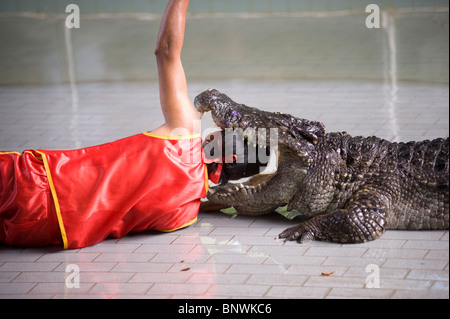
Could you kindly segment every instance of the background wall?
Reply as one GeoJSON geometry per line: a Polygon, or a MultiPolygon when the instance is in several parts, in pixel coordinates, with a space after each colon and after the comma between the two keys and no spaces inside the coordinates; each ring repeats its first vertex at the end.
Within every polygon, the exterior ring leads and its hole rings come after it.
{"type": "MultiPolygon", "coordinates": [[[[287,79],[292,80],[348,79],[381,81],[394,75],[397,81],[409,81],[448,84],[449,37],[448,28],[448,1],[434,0],[407,0],[401,1],[365,0],[191,0],[183,59],[188,79],[287,79]],[[382,12],[382,29],[367,29],[365,8],[370,3],[378,4],[382,12]]],[[[69,83],[71,76],[77,83],[115,81],[153,81],[158,78],[153,53],[161,14],[166,4],[166,0],[1,0],[0,5],[0,85],[28,85],[69,83]],[[81,28],[67,30],[65,7],[71,3],[79,4],[81,12],[81,28]]]]}

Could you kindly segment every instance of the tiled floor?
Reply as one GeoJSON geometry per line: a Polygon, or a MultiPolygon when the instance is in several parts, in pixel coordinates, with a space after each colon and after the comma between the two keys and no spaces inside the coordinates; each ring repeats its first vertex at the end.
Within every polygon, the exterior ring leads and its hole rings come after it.
{"type": "Polygon", "coordinates": [[[81,250],[60,252],[53,249],[34,249],[16,250],[1,248],[0,291],[2,297],[25,298],[361,298],[448,298],[448,232],[408,232],[390,231],[377,241],[363,245],[343,246],[316,242],[300,246],[294,243],[284,243],[273,238],[290,223],[277,216],[258,219],[239,217],[231,220],[225,215],[201,213],[198,224],[172,235],[151,233],[129,236],[120,240],[108,240],[101,244],[81,250]],[[73,264],[79,268],[79,288],[68,288],[66,281],[73,273],[65,268],[73,264]],[[374,274],[372,265],[379,267],[380,283],[379,288],[366,288],[366,279],[374,274]]]}
{"type": "MultiPolygon", "coordinates": [[[[222,213],[200,213],[198,223],[188,228],[168,235],[152,232],[133,235],[117,240],[108,240],[96,246],[74,251],[62,251],[56,248],[40,249],[16,249],[0,246],[0,298],[449,298],[449,231],[389,231],[379,240],[361,245],[341,245],[313,242],[302,245],[275,239],[279,232],[295,223],[277,215],[255,218],[239,216],[233,219],[222,213]],[[75,277],[73,265],[79,270],[79,277],[75,277]],[[70,288],[79,278],[79,288],[70,288]]],[[[267,109],[274,109],[325,122],[329,131],[346,130],[355,135],[377,135],[392,140],[422,139],[448,135],[448,86],[400,85],[395,104],[390,103],[389,89],[383,83],[274,81],[256,82],[236,81],[189,83],[192,97],[211,86],[227,93],[237,101],[267,109]]],[[[103,84],[78,85],[78,106],[73,109],[70,86],[32,87],[4,87],[0,89],[0,150],[22,150],[28,148],[71,148],[102,143],[147,130],[161,123],[156,83],[137,83],[103,84]]],[[[210,126],[207,118],[203,128],[210,126]]]]}

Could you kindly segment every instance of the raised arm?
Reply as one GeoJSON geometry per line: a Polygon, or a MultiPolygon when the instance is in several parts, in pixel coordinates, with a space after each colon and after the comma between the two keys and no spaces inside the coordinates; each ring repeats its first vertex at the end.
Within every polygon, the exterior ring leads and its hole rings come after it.
{"type": "Polygon", "coordinates": [[[153,131],[154,134],[168,135],[172,134],[174,129],[184,129],[187,134],[195,134],[199,133],[199,121],[198,116],[188,96],[186,77],[181,60],[181,55],[184,39],[186,15],[190,0],[170,0],[163,15],[160,27],[157,44],[155,51],[158,69],[161,108],[166,122],[163,126],[153,131]]]}

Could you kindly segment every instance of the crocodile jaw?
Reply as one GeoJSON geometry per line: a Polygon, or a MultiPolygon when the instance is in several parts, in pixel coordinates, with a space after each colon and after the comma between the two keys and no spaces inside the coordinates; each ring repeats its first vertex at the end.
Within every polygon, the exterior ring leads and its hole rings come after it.
{"type": "MultiPolygon", "coordinates": [[[[316,133],[321,134],[324,129],[321,123],[316,123],[305,120],[294,118],[288,115],[263,111],[234,102],[227,96],[214,89],[210,89],[196,96],[194,104],[200,114],[210,112],[214,123],[221,129],[241,129],[245,132],[255,132],[260,128],[267,130],[274,128],[277,134],[277,152],[271,152],[279,155],[277,161],[276,170],[259,174],[244,182],[230,182],[222,186],[211,187],[207,197],[209,201],[215,204],[226,206],[232,206],[240,213],[244,215],[260,215],[268,213],[281,206],[285,206],[294,196],[298,188],[298,182],[302,180],[307,173],[308,169],[309,151],[314,148],[316,133]]],[[[247,137],[249,143],[255,143],[272,146],[272,131],[270,135],[266,135],[266,141],[259,141],[259,134],[247,137]]]]}

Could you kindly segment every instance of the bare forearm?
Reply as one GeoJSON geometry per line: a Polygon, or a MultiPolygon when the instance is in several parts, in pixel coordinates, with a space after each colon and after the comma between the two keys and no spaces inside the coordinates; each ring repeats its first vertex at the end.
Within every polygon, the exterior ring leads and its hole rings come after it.
{"type": "Polygon", "coordinates": [[[164,57],[162,58],[180,57],[183,45],[186,19],[186,15],[190,0],[170,0],[168,6],[167,6],[162,19],[159,32],[158,39],[155,51],[157,58],[164,57]]]}
{"type": "Polygon", "coordinates": [[[177,128],[185,129],[190,134],[197,134],[199,131],[198,117],[188,95],[186,76],[184,70],[181,59],[181,53],[183,45],[187,12],[190,0],[169,0],[162,19],[159,32],[157,45],[155,51],[158,69],[158,73],[160,92],[160,99],[161,107],[166,123],[155,131],[160,135],[170,135],[173,130],[177,128]]]}

